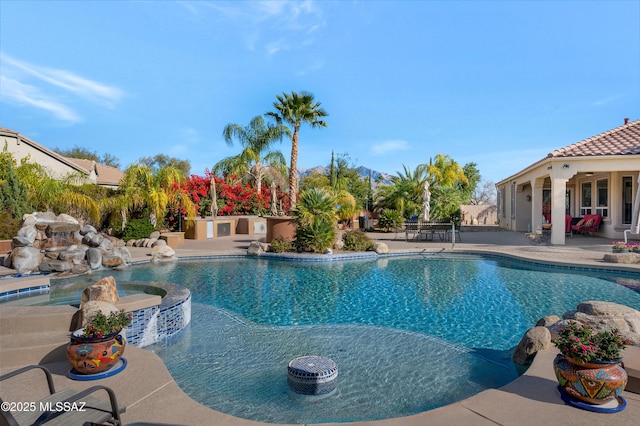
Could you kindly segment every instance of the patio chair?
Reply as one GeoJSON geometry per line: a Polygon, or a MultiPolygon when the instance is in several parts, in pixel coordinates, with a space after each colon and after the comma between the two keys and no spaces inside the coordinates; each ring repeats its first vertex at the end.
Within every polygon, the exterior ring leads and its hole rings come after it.
{"type": "Polygon", "coordinates": [[[406,221],[404,226],[405,230],[405,233],[406,241],[409,241],[409,236],[413,240],[417,238],[419,233],[419,228],[418,221],[416,220],[410,220],[406,221]]]}
{"type": "Polygon", "coordinates": [[[592,234],[593,232],[597,232],[599,227],[602,220],[602,215],[586,214],[579,222],[571,226],[572,231],[575,231],[581,234],[587,233],[592,234]]]}
{"type": "MultiPolygon", "coordinates": [[[[38,401],[33,400],[16,403],[17,409],[12,411],[4,409],[5,402],[0,398],[3,408],[0,413],[1,424],[10,426],[25,425],[57,425],[61,426],[91,424],[117,426],[122,425],[120,413],[125,412],[125,407],[118,407],[115,394],[110,388],[100,385],[93,386],[81,391],[70,388],[59,391],[55,390],[52,376],[47,368],[37,365],[31,365],[0,376],[0,381],[4,381],[31,370],[39,369],[44,372],[50,395],[38,401]],[[105,390],[109,397],[109,401],[96,398],[89,395],[100,390],[105,390]]],[[[12,403],[8,403],[10,408],[12,403]]]]}

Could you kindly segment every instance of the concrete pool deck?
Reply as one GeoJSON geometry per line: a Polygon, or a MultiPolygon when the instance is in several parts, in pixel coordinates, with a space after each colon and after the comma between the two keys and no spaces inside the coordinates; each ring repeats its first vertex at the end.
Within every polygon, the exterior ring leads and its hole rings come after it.
{"type": "MultiPolygon", "coordinates": [[[[360,425],[382,426],[399,425],[535,425],[544,424],[581,425],[588,424],[635,425],[640,417],[640,394],[623,392],[628,408],[617,414],[600,414],[581,410],[565,405],[558,395],[552,363],[556,350],[541,351],[527,372],[515,381],[499,389],[491,389],[456,403],[412,416],[385,420],[354,423],[360,425]]],[[[99,384],[111,387],[117,395],[119,404],[127,407],[122,419],[125,424],[236,425],[256,425],[261,423],[233,417],[210,409],[190,399],[177,385],[160,359],[154,353],[128,345],[125,355],[130,363],[123,372],[113,377],[96,381],[80,382],[71,380],[66,377],[69,368],[64,356],[65,333],[60,333],[59,347],[36,355],[39,363],[51,369],[57,389],[69,387],[80,389],[99,384]]],[[[640,272],[640,265],[627,265],[603,263],[603,255],[610,252],[611,240],[592,237],[569,237],[565,246],[532,245],[521,233],[497,230],[488,232],[463,232],[453,251],[493,253],[550,263],[578,265],[640,272]]],[[[174,248],[179,258],[229,254],[245,254],[249,245],[258,236],[238,235],[208,240],[186,240],[184,244],[174,248]]],[[[371,237],[387,244],[391,252],[435,252],[453,249],[450,242],[405,241],[404,234],[370,233],[371,237]]],[[[22,382],[0,382],[0,395],[4,400],[23,401],[35,401],[44,395],[34,395],[34,389],[46,389],[41,377],[35,374],[22,382]]],[[[0,358],[0,374],[17,369],[23,365],[6,365],[3,361],[2,352],[8,339],[20,339],[2,324],[3,312],[8,313],[8,308],[0,308],[0,358]]],[[[133,261],[149,261],[150,248],[131,248],[133,261]]],[[[633,354],[636,365],[640,359],[640,349],[633,354]]],[[[0,273],[12,273],[5,268],[0,273]]]]}

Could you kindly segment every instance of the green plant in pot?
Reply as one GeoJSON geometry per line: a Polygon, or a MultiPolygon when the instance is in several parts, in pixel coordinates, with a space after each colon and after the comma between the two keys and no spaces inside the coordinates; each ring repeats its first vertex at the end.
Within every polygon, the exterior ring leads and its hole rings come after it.
{"type": "Polygon", "coordinates": [[[627,373],[621,365],[621,351],[631,343],[616,329],[596,332],[591,326],[582,324],[578,322],[569,322],[552,341],[561,353],[554,360],[554,368],[560,391],[565,396],[590,405],[600,405],[621,399],[621,394],[625,387],[628,379],[627,373]]]}
{"type": "Polygon", "coordinates": [[[104,372],[115,366],[122,356],[126,343],[121,331],[131,323],[131,315],[123,312],[112,312],[107,315],[99,311],[85,324],[84,328],[75,331],[71,334],[70,343],[67,348],[67,358],[73,367],[73,371],[78,374],[91,374],[104,372]]]}

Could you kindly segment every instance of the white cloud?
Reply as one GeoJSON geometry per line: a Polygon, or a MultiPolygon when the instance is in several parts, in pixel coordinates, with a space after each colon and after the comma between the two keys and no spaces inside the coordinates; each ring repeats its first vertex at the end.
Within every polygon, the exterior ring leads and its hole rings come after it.
{"type": "Polygon", "coordinates": [[[0,75],[0,98],[4,101],[33,107],[47,111],[53,114],[58,119],[69,122],[77,122],[81,121],[80,117],[70,108],[61,103],[54,100],[50,99],[37,88],[0,75]]]}
{"type": "Polygon", "coordinates": [[[301,49],[316,42],[315,35],[326,25],[322,14],[313,1],[295,2],[283,1],[237,2],[217,2],[189,3],[190,13],[195,14],[192,9],[199,6],[215,11],[216,16],[227,25],[231,24],[238,36],[244,43],[246,49],[252,51],[261,51],[271,56],[280,52],[301,49]]]}
{"type": "Polygon", "coordinates": [[[113,109],[125,94],[119,88],[85,78],[69,71],[44,67],[18,60],[8,55],[0,53],[0,64],[2,65],[3,83],[1,88],[3,100],[42,109],[53,113],[56,118],[73,122],[81,121],[80,116],[67,104],[71,101],[64,94],[70,93],[81,99],[113,109]],[[63,95],[55,90],[62,89],[63,95]]]}
{"type": "Polygon", "coordinates": [[[399,151],[403,151],[409,149],[409,143],[403,140],[389,140],[387,141],[380,142],[373,144],[372,149],[373,155],[382,155],[391,152],[399,151]]]}

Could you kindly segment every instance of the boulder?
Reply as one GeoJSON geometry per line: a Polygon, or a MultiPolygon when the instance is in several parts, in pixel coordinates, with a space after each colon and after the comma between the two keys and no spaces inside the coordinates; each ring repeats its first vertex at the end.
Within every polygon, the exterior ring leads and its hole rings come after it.
{"type": "Polygon", "coordinates": [[[561,320],[561,318],[555,315],[550,315],[552,316],[546,316],[542,318],[537,321],[536,326],[539,326],[548,327],[556,323],[561,320]]]}
{"type": "Polygon", "coordinates": [[[155,231],[151,233],[149,237],[151,239],[159,239],[160,235],[160,233],[159,231],[155,231]]]}
{"type": "Polygon", "coordinates": [[[628,264],[635,264],[640,263],[640,253],[630,252],[625,253],[615,254],[614,253],[606,254],[605,253],[603,261],[611,263],[628,264]]]}
{"type": "Polygon", "coordinates": [[[152,261],[165,260],[174,259],[175,251],[171,247],[167,245],[168,246],[157,246],[153,248],[151,253],[152,257],[152,261]]]}
{"type": "Polygon", "coordinates": [[[520,365],[526,365],[530,364],[538,351],[547,349],[551,347],[551,332],[545,327],[541,326],[537,326],[530,329],[526,332],[517,346],[512,356],[514,362],[520,365]]]}
{"type": "Polygon", "coordinates": [[[72,267],[73,267],[73,263],[69,261],[65,261],[57,259],[52,259],[46,258],[40,263],[39,268],[40,272],[46,273],[59,272],[66,272],[71,271],[72,267]]]}
{"type": "Polygon", "coordinates": [[[11,266],[20,274],[26,274],[38,271],[38,267],[43,257],[39,250],[32,247],[16,247],[11,252],[11,266]]]}
{"type": "Polygon", "coordinates": [[[153,243],[152,247],[159,246],[165,246],[167,245],[166,241],[162,239],[158,239],[153,243]]]}
{"type": "Polygon", "coordinates": [[[86,250],[77,249],[70,249],[62,251],[58,254],[58,259],[63,260],[67,260],[72,262],[76,264],[84,260],[86,256],[86,250]]]}
{"type": "Polygon", "coordinates": [[[30,241],[30,246],[34,242],[38,233],[38,232],[34,225],[28,225],[20,228],[17,233],[15,237],[23,237],[28,240],[30,241]]]}
{"type": "Polygon", "coordinates": [[[104,278],[84,289],[81,296],[81,306],[90,301],[102,301],[114,304],[120,301],[116,286],[115,277],[109,276],[104,278]]]}
{"type": "Polygon", "coordinates": [[[91,233],[95,234],[98,232],[95,227],[87,224],[81,227],[79,233],[83,236],[89,233],[91,233]]]}
{"type": "Polygon", "coordinates": [[[116,255],[107,253],[102,255],[102,265],[106,267],[111,267],[111,268],[119,266],[123,264],[124,260],[120,257],[116,255]]]}
{"type": "Polygon", "coordinates": [[[374,242],[373,246],[373,250],[378,254],[388,254],[389,252],[389,250],[387,244],[380,242],[374,242]]]}
{"type": "Polygon", "coordinates": [[[91,321],[91,320],[98,312],[102,312],[105,316],[109,316],[112,312],[119,313],[120,311],[114,304],[104,301],[87,301],[85,304],[81,303],[80,308],[80,323],[82,328],[91,321]]]}
{"type": "Polygon", "coordinates": [[[21,236],[17,236],[12,239],[12,247],[16,248],[17,247],[27,247],[32,246],[34,241],[29,239],[29,238],[21,236]]]}
{"type": "Polygon", "coordinates": [[[577,310],[568,312],[563,315],[563,318],[569,320],[575,320],[593,327],[596,332],[617,328],[622,335],[631,340],[633,345],[640,345],[640,311],[634,309],[626,306],[610,302],[600,301],[587,301],[579,304],[577,310]]]}
{"type": "Polygon", "coordinates": [[[74,274],[80,275],[90,271],[90,266],[86,263],[73,263],[73,265],[71,271],[74,274]]]}
{"type": "Polygon", "coordinates": [[[259,255],[264,252],[263,248],[260,242],[258,241],[252,241],[247,251],[247,255],[255,256],[259,255]]]}
{"type": "Polygon", "coordinates": [[[112,250],[112,254],[121,258],[122,258],[123,262],[126,263],[130,263],[131,261],[131,254],[129,250],[125,247],[117,247],[112,250]]]}
{"type": "Polygon", "coordinates": [[[94,248],[89,248],[86,253],[86,258],[90,269],[94,270],[99,269],[102,265],[102,253],[100,249],[94,248]]]}
{"type": "Polygon", "coordinates": [[[106,238],[103,237],[101,241],[97,247],[105,253],[111,252],[113,250],[113,246],[110,240],[106,238]]]}
{"type": "Polygon", "coordinates": [[[342,239],[337,239],[334,243],[334,249],[338,250],[342,250],[344,247],[344,240],[342,239]]]}

